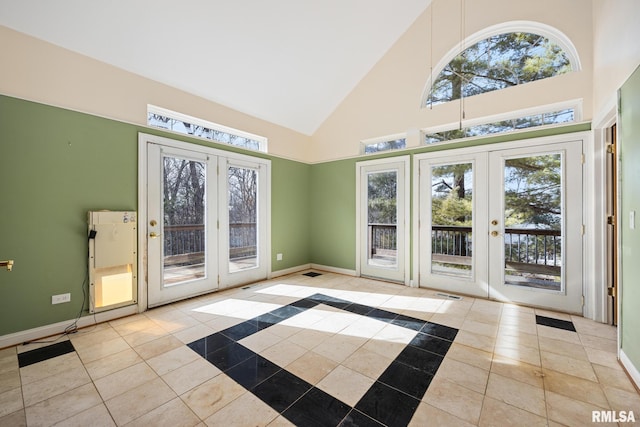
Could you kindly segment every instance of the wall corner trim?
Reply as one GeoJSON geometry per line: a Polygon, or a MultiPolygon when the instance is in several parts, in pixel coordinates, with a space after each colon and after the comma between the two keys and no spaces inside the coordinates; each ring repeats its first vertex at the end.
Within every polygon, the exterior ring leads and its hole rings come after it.
{"type": "Polygon", "coordinates": [[[627,356],[621,348],[620,353],[619,359],[624,368],[631,378],[635,384],[636,388],[640,389],[640,371],[627,356]]]}

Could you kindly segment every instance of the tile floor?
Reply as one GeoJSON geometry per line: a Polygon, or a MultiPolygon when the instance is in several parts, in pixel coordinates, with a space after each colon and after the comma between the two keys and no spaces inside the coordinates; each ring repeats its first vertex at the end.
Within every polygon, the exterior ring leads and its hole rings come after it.
{"type": "Polygon", "coordinates": [[[133,316],[93,326],[49,344],[33,344],[0,350],[0,426],[40,425],[91,426],[290,426],[373,426],[480,425],[574,426],[591,425],[593,410],[633,411],[640,425],[640,396],[616,360],[616,329],[574,316],[466,297],[461,300],[445,299],[432,291],[328,273],[313,277],[297,274],[176,303],[133,316]]]}

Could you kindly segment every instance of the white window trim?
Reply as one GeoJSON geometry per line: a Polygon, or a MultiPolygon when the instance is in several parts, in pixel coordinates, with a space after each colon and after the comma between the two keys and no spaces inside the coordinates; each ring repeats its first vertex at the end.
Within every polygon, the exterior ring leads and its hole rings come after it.
{"type": "Polygon", "coordinates": [[[556,28],[549,25],[538,22],[530,21],[511,21],[491,26],[481,30],[469,36],[449,50],[432,69],[432,74],[428,77],[420,102],[420,108],[427,108],[426,104],[432,87],[432,82],[453,59],[464,50],[487,38],[501,34],[517,32],[538,34],[544,36],[561,47],[571,64],[573,72],[582,70],[582,68],[577,49],[569,37],[556,28]]]}
{"type": "MultiPolygon", "coordinates": [[[[498,135],[511,134],[568,125],[578,123],[582,121],[582,111],[583,99],[575,99],[573,100],[539,106],[476,118],[463,120],[462,122],[455,122],[421,129],[421,146],[425,145],[425,136],[429,134],[453,130],[463,128],[509,120],[540,114],[547,113],[574,108],[574,121],[570,122],[547,125],[542,125],[529,128],[525,128],[510,132],[505,132],[489,134],[457,139],[452,141],[457,141],[475,138],[484,138],[498,135]]],[[[451,142],[445,141],[436,144],[441,144],[451,142]]]]}
{"type": "MultiPolygon", "coordinates": [[[[268,138],[212,122],[191,116],[178,112],[150,104],[147,104],[147,118],[149,114],[155,114],[196,125],[241,137],[257,141],[260,147],[258,151],[267,153],[268,138]]],[[[219,142],[217,143],[225,144],[225,142],[204,138],[209,141],[219,142]]],[[[233,146],[232,144],[226,144],[233,146]]]]}

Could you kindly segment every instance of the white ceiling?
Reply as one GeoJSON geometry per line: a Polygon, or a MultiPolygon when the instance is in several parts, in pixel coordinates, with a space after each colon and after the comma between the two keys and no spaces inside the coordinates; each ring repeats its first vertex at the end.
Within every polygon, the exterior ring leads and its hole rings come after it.
{"type": "Polygon", "coordinates": [[[132,72],[183,90],[259,118],[311,135],[425,9],[431,0],[183,0],[121,0],[99,1],[75,0],[0,0],[0,24],[132,72]]]}

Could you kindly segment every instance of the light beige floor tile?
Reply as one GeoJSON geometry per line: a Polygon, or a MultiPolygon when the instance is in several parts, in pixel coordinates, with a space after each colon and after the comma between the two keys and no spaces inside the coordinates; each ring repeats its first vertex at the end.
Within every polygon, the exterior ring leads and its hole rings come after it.
{"type": "Polygon", "coordinates": [[[525,363],[515,360],[499,356],[495,356],[491,368],[491,372],[496,374],[516,380],[542,389],[544,385],[543,380],[543,372],[541,367],[525,363]]]}
{"type": "Polygon", "coordinates": [[[555,319],[563,320],[568,321],[572,321],[572,318],[570,314],[562,313],[536,308],[535,310],[535,314],[540,316],[549,317],[555,319]]]}
{"type": "Polygon", "coordinates": [[[505,318],[508,319],[503,321],[499,324],[499,328],[498,335],[509,335],[526,334],[538,337],[538,332],[537,325],[535,322],[535,320],[531,321],[528,320],[519,322],[509,318],[505,318]]]}
{"type": "Polygon", "coordinates": [[[127,427],[169,426],[174,427],[192,427],[198,425],[201,421],[186,405],[180,398],[175,398],[127,424],[127,427]]]}
{"type": "Polygon", "coordinates": [[[20,387],[0,393],[0,417],[3,417],[14,412],[19,410],[23,408],[23,402],[22,391],[20,387]]]}
{"type": "Polygon", "coordinates": [[[470,320],[468,316],[460,329],[467,332],[476,334],[485,335],[489,337],[496,337],[498,330],[498,326],[496,322],[492,324],[479,322],[480,321],[470,320]]]}
{"type": "Polygon", "coordinates": [[[91,377],[94,381],[131,366],[142,362],[142,360],[138,354],[131,348],[127,348],[127,349],[118,353],[110,355],[92,362],[87,363],[84,365],[91,377]]]}
{"type": "Polygon", "coordinates": [[[592,423],[592,411],[599,410],[605,410],[609,408],[602,408],[564,396],[548,391],[546,393],[546,403],[549,420],[568,426],[579,426],[606,425],[617,426],[617,423],[605,424],[598,424],[592,423]]]}
{"type": "Polygon", "coordinates": [[[313,349],[313,351],[338,363],[341,363],[354,353],[359,348],[366,342],[366,338],[346,337],[339,335],[334,335],[321,343],[313,349]]]}
{"type": "Polygon", "coordinates": [[[445,359],[450,358],[486,370],[491,370],[492,354],[478,349],[453,342],[446,355],[445,359]]]}
{"type": "Polygon", "coordinates": [[[539,337],[534,334],[525,333],[520,330],[514,329],[510,327],[500,327],[496,340],[496,346],[506,346],[521,345],[532,348],[539,349],[539,337]]]}
{"type": "Polygon", "coordinates": [[[585,348],[585,350],[588,348],[592,348],[609,352],[617,355],[618,346],[616,340],[612,340],[595,337],[590,335],[585,335],[583,334],[578,336],[582,344],[585,348]]]}
{"type": "Polygon", "coordinates": [[[22,389],[25,406],[29,406],[76,388],[91,382],[91,380],[84,367],[80,366],[75,368],[67,369],[45,378],[24,385],[22,389]]]}
{"type": "Polygon", "coordinates": [[[0,374],[0,394],[4,392],[8,391],[21,386],[20,373],[19,369],[17,368],[0,374]]]}
{"type": "Polygon", "coordinates": [[[462,313],[458,314],[454,313],[441,313],[442,308],[440,308],[437,313],[434,313],[429,320],[429,321],[434,323],[459,329],[463,324],[466,313],[462,313]]]}
{"type": "Polygon", "coordinates": [[[174,338],[175,337],[185,344],[188,344],[197,340],[208,336],[215,333],[213,329],[208,326],[204,324],[198,324],[198,325],[187,328],[173,333],[174,338]]]}
{"type": "Polygon", "coordinates": [[[540,416],[507,404],[503,402],[487,396],[484,400],[479,425],[481,427],[505,427],[509,426],[546,427],[547,423],[546,417],[540,416]]]}
{"type": "Polygon", "coordinates": [[[73,369],[82,369],[83,366],[77,354],[72,352],[20,368],[20,375],[23,386],[31,383],[45,379],[62,371],[73,369]]]}
{"type": "Polygon", "coordinates": [[[343,360],[342,365],[375,380],[383,373],[393,360],[393,358],[384,356],[369,350],[363,345],[344,361],[343,360]]]}
{"type": "Polygon", "coordinates": [[[312,351],[309,351],[288,365],[287,370],[293,374],[303,379],[309,383],[315,385],[334,369],[338,366],[338,363],[332,360],[318,354],[312,351]]]}
{"type": "Polygon", "coordinates": [[[122,323],[118,322],[112,322],[111,325],[117,333],[121,336],[126,336],[134,333],[148,330],[152,328],[159,327],[150,319],[146,315],[142,314],[138,315],[136,319],[127,322],[123,321],[122,323]]]}
{"type": "Polygon", "coordinates": [[[591,364],[597,376],[599,383],[604,386],[612,387],[627,391],[634,392],[636,391],[631,381],[624,371],[620,369],[612,368],[596,364],[591,364]]]}
{"type": "Polygon", "coordinates": [[[612,368],[621,368],[616,354],[601,350],[587,347],[585,348],[587,355],[588,359],[591,363],[609,367],[612,368]]]}
{"type": "Polygon", "coordinates": [[[101,399],[93,384],[89,383],[47,400],[25,408],[25,412],[28,425],[39,426],[49,426],[65,420],[73,416],[102,403],[101,399]]]}
{"type": "Polygon", "coordinates": [[[580,344],[571,343],[560,340],[544,337],[539,337],[539,342],[541,350],[581,360],[587,361],[588,359],[587,354],[583,346],[580,344]]]}
{"type": "Polygon", "coordinates": [[[136,347],[168,335],[170,334],[150,320],[152,326],[139,331],[135,331],[122,337],[131,347],[136,347]]]}
{"type": "Polygon", "coordinates": [[[165,318],[152,318],[152,321],[159,325],[162,328],[169,333],[175,333],[188,328],[200,325],[202,323],[190,316],[183,314],[177,310],[174,311],[182,316],[178,317],[169,319],[165,318]]]}
{"type": "Polygon", "coordinates": [[[545,390],[601,407],[607,407],[608,403],[607,399],[599,383],[547,369],[544,369],[544,378],[545,390]]]}
{"type": "Polygon", "coordinates": [[[158,407],[173,399],[177,396],[159,377],[157,379],[144,383],[132,389],[109,400],[104,401],[118,427],[124,425],[144,415],[158,407]]]}
{"type": "Polygon", "coordinates": [[[134,349],[143,359],[147,360],[181,347],[185,347],[183,343],[172,335],[167,335],[154,340],[153,340],[139,346],[134,347],[134,349]]]}
{"type": "Polygon", "coordinates": [[[438,369],[435,377],[441,377],[476,392],[483,394],[485,393],[489,375],[489,371],[449,358],[445,358],[438,369]]]}
{"type": "Polygon", "coordinates": [[[491,372],[489,378],[486,395],[508,404],[541,416],[546,416],[545,401],[544,391],[537,387],[524,383],[491,372]]]}
{"type": "Polygon", "coordinates": [[[500,322],[501,316],[500,311],[494,312],[490,312],[479,310],[474,310],[470,310],[465,319],[465,322],[477,322],[491,325],[496,326],[500,322]]]}
{"type": "Polygon", "coordinates": [[[102,358],[131,348],[127,342],[121,337],[102,342],[82,349],[78,349],[77,353],[83,363],[88,363],[102,358]]]}
{"type": "Polygon", "coordinates": [[[204,323],[213,330],[213,333],[221,331],[228,328],[236,325],[246,320],[247,319],[240,319],[232,317],[226,316],[217,316],[216,318],[210,321],[204,323]]]}
{"type": "Polygon", "coordinates": [[[81,412],[56,424],[55,427],[79,427],[83,426],[100,427],[111,427],[116,425],[108,411],[105,405],[101,403],[98,405],[81,412]]]}
{"type": "Polygon", "coordinates": [[[471,427],[476,425],[467,422],[447,412],[423,402],[421,402],[415,412],[408,426],[409,427],[440,426],[471,427]]]}
{"type": "Polygon", "coordinates": [[[163,380],[179,395],[183,394],[197,386],[198,386],[211,379],[221,373],[219,369],[204,359],[200,358],[192,362],[163,375],[163,380]]]}
{"type": "MultiPolygon", "coordinates": [[[[329,332],[321,331],[317,331],[313,329],[305,329],[301,331],[290,336],[287,340],[304,348],[310,350],[332,336],[334,335],[329,332]]],[[[271,334],[271,338],[274,343],[278,342],[275,335],[271,334]]],[[[259,352],[259,350],[255,350],[253,351],[259,352]]]]}
{"type": "Polygon", "coordinates": [[[586,379],[592,381],[597,381],[597,378],[591,364],[587,361],[579,360],[569,357],[543,351],[541,351],[541,357],[542,367],[586,379]]]}
{"type": "Polygon", "coordinates": [[[483,395],[456,384],[441,377],[437,378],[434,378],[422,399],[422,402],[426,403],[473,424],[477,424],[479,420],[483,401],[483,395]]]}
{"type": "Polygon", "coordinates": [[[488,352],[493,352],[495,345],[496,338],[478,334],[473,333],[466,331],[459,331],[454,341],[456,343],[464,345],[488,352]]]}
{"type": "Polygon", "coordinates": [[[308,351],[306,349],[285,339],[263,351],[260,355],[281,367],[285,367],[300,357],[308,351]]]}
{"type": "Polygon", "coordinates": [[[541,325],[537,325],[537,335],[545,337],[573,343],[577,344],[581,344],[580,338],[576,332],[569,331],[552,327],[541,325]]]}
{"type": "Polygon", "coordinates": [[[537,366],[541,366],[541,360],[540,351],[536,348],[531,347],[520,344],[507,344],[503,345],[502,342],[500,345],[496,345],[494,349],[494,355],[515,360],[532,365],[537,366]]]}
{"type": "Polygon", "coordinates": [[[147,364],[160,376],[164,375],[169,372],[179,368],[201,358],[202,357],[189,348],[182,345],[172,350],[151,358],[147,360],[147,364]]]}
{"type": "MultiPolygon", "coordinates": [[[[640,394],[633,392],[605,386],[604,391],[612,409],[618,411],[632,411],[636,414],[640,414],[640,394]]],[[[638,419],[637,421],[640,422],[640,416],[636,415],[638,419]]]]}
{"type": "MultiPolygon", "coordinates": [[[[280,342],[282,338],[274,334],[270,333],[267,329],[258,332],[240,340],[239,343],[255,352],[256,353],[260,353],[270,347],[280,342]]],[[[301,345],[301,344],[297,342],[295,343],[301,345]]]]}
{"type": "Polygon", "coordinates": [[[211,427],[226,426],[266,426],[278,417],[278,413],[251,393],[245,393],[221,409],[205,420],[206,424],[211,427]]]}
{"type": "Polygon", "coordinates": [[[16,411],[4,416],[0,416],[0,426],[5,427],[27,427],[26,420],[25,412],[22,408],[21,410],[16,411]]]}
{"type": "Polygon", "coordinates": [[[122,394],[140,385],[151,381],[159,377],[146,363],[142,362],[119,371],[94,381],[96,387],[105,401],[122,394]]]}
{"type": "Polygon", "coordinates": [[[361,348],[365,349],[372,352],[382,356],[386,358],[395,359],[406,346],[406,345],[401,343],[385,342],[386,341],[372,339],[364,343],[361,348]]]}
{"type": "Polygon", "coordinates": [[[375,380],[350,369],[340,365],[321,380],[316,386],[318,388],[337,398],[341,401],[351,406],[355,406],[362,397],[373,384],[375,380]]]}
{"type": "Polygon", "coordinates": [[[417,332],[403,327],[391,324],[385,326],[370,339],[391,343],[407,344],[412,341],[415,336],[416,336],[417,332]]]}
{"type": "Polygon", "coordinates": [[[597,322],[577,316],[572,316],[572,319],[577,332],[581,335],[588,335],[611,340],[617,340],[617,330],[614,326],[597,322]]]}
{"type": "Polygon", "coordinates": [[[246,392],[244,388],[225,375],[219,375],[180,396],[181,398],[189,407],[194,413],[202,419],[206,419],[231,402],[246,392]]]}
{"type": "Polygon", "coordinates": [[[103,327],[98,330],[92,332],[84,333],[80,332],[69,337],[76,351],[79,349],[83,349],[97,344],[117,338],[120,336],[114,328],[110,327],[103,327]]]}
{"type": "Polygon", "coordinates": [[[382,331],[382,330],[387,324],[381,321],[366,317],[360,316],[360,318],[354,321],[349,325],[340,331],[341,336],[342,335],[365,338],[369,339],[375,336],[382,331]]]}

